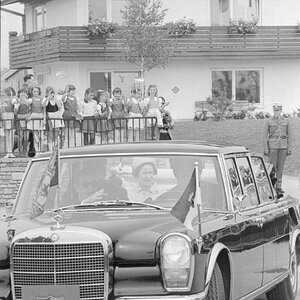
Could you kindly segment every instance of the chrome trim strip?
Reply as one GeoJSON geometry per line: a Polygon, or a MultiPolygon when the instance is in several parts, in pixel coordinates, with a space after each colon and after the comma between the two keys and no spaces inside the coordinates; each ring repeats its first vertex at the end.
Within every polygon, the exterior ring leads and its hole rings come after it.
{"type": "MultiPolygon", "coordinates": [[[[159,155],[165,155],[163,156],[170,155],[177,155],[182,156],[180,155],[195,156],[212,156],[217,157],[221,154],[217,153],[209,153],[185,152],[128,152],[126,153],[122,152],[118,152],[116,153],[98,153],[90,154],[70,155],[65,155],[61,157],[61,159],[72,158],[92,157],[96,157],[117,156],[138,156],[159,155]]],[[[50,155],[49,157],[37,158],[33,159],[32,162],[41,161],[45,161],[49,160],[50,155]]]]}
{"type": "Polygon", "coordinates": [[[230,254],[230,250],[224,245],[220,243],[216,243],[213,248],[210,252],[207,263],[206,275],[205,288],[205,295],[208,291],[208,289],[211,278],[216,261],[219,254],[222,250],[226,250],[229,260],[230,276],[230,294],[233,287],[233,275],[234,275],[232,271],[233,270],[232,263],[232,258],[230,254]]]}
{"type": "Polygon", "coordinates": [[[176,295],[156,296],[124,296],[116,297],[115,300],[204,300],[206,295],[205,294],[204,292],[200,292],[200,293],[189,295],[176,295]]]}
{"type": "Polygon", "coordinates": [[[218,159],[223,181],[226,199],[227,205],[227,211],[233,212],[234,211],[232,195],[231,194],[231,190],[229,182],[229,179],[227,175],[227,171],[225,162],[225,158],[224,154],[220,154],[219,158],[218,159]]]}

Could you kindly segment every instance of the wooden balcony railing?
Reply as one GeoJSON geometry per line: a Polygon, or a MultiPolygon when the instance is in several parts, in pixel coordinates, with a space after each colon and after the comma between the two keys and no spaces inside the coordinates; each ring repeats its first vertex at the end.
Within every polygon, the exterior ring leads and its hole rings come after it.
{"type": "MultiPolygon", "coordinates": [[[[258,34],[228,34],[228,27],[198,27],[196,33],[182,37],[174,39],[170,50],[171,58],[178,58],[185,59],[189,58],[198,59],[204,58],[215,59],[237,59],[243,56],[243,59],[276,58],[299,58],[300,54],[300,33],[297,26],[266,26],[259,27],[258,34]]],[[[103,61],[120,60],[122,57],[122,40],[115,37],[105,39],[98,37],[92,38],[87,35],[86,27],[70,27],[62,26],[18,37],[15,33],[10,33],[10,38],[9,42],[10,50],[10,68],[25,68],[32,67],[38,64],[62,61],[103,61]]]]}

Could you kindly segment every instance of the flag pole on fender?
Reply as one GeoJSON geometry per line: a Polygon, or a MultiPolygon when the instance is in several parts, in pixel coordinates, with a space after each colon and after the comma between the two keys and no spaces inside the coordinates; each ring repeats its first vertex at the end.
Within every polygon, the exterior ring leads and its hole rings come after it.
{"type": "Polygon", "coordinates": [[[200,187],[199,174],[199,163],[197,162],[196,161],[194,165],[195,167],[195,178],[196,182],[195,195],[195,202],[197,207],[198,217],[198,238],[195,239],[195,242],[197,246],[198,254],[200,254],[203,242],[202,233],[201,217],[202,207],[202,203],[200,187]]]}
{"type": "Polygon", "coordinates": [[[36,192],[33,196],[32,204],[30,210],[30,218],[32,219],[42,214],[43,214],[46,203],[49,190],[51,186],[59,185],[59,141],[56,142],[58,143],[54,145],[54,148],[47,164],[46,168],[43,172],[39,181],[36,192]]]}
{"type": "Polygon", "coordinates": [[[51,181],[50,186],[57,186],[57,191],[55,197],[55,207],[59,206],[58,205],[58,202],[60,198],[60,187],[61,189],[60,180],[60,136],[58,135],[56,142],[55,148],[57,152],[57,158],[55,162],[55,172],[54,176],[51,181]]]}

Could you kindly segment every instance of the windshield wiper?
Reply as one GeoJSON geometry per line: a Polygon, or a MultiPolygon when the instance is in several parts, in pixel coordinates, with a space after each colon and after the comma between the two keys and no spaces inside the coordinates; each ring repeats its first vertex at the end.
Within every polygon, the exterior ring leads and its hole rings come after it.
{"type": "MultiPolygon", "coordinates": [[[[92,208],[107,207],[111,206],[112,207],[120,206],[124,207],[124,206],[128,207],[133,206],[131,207],[137,206],[146,207],[150,207],[159,210],[164,210],[164,208],[156,205],[146,203],[127,201],[129,200],[116,200],[112,201],[97,201],[89,203],[80,204],[76,205],[72,205],[59,208],[61,210],[73,209],[84,208],[92,208]]],[[[55,209],[54,211],[55,211],[59,209],[55,209]]]]}

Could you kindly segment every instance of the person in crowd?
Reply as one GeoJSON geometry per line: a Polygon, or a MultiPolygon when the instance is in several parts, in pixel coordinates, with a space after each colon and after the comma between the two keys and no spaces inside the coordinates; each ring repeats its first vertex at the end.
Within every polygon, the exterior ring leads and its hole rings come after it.
{"type": "Polygon", "coordinates": [[[144,107],[144,106],[141,100],[142,91],[138,88],[134,87],[131,90],[131,97],[127,102],[126,104],[128,112],[128,131],[129,129],[128,136],[128,140],[131,141],[138,141],[140,138],[142,134],[144,127],[144,121],[142,118],[142,113],[141,113],[144,107]]]}
{"type": "Polygon", "coordinates": [[[35,145],[34,146],[36,151],[42,151],[43,132],[44,128],[45,116],[45,110],[42,104],[41,91],[40,87],[38,86],[33,86],[29,88],[29,100],[31,108],[31,113],[29,119],[27,128],[33,133],[33,140],[35,145]]]}
{"type": "Polygon", "coordinates": [[[16,104],[17,118],[18,141],[18,148],[21,155],[25,155],[28,149],[27,150],[29,139],[29,133],[27,129],[27,123],[30,117],[31,109],[31,103],[29,99],[28,98],[28,90],[24,88],[22,88],[18,90],[18,96],[16,104]]]}
{"type": "Polygon", "coordinates": [[[151,135],[154,139],[158,139],[159,137],[159,128],[162,128],[163,126],[162,116],[160,110],[160,101],[158,97],[157,98],[158,91],[157,86],[152,84],[148,86],[148,96],[144,101],[147,108],[147,117],[154,117],[157,119],[157,123],[155,127],[153,127],[152,120],[149,120],[150,124],[150,128],[149,128],[151,135]]]}
{"type": "Polygon", "coordinates": [[[45,97],[42,101],[42,105],[45,107],[46,114],[48,119],[46,124],[47,132],[48,150],[52,152],[54,145],[54,143],[60,135],[61,131],[61,130],[64,126],[64,124],[62,118],[62,103],[59,98],[58,98],[54,88],[50,86],[48,86],[45,93],[45,97]]]}
{"type": "Polygon", "coordinates": [[[16,94],[15,90],[11,87],[10,87],[3,89],[4,95],[4,102],[1,107],[0,111],[0,115],[2,119],[5,137],[5,150],[7,154],[4,158],[12,158],[16,156],[13,154],[14,134],[14,127],[15,129],[14,122],[15,110],[15,106],[17,102],[16,98],[16,94]]]}
{"type": "Polygon", "coordinates": [[[129,200],[136,202],[144,202],[149,204],[153,203],[156,199],[163,191],[160,190],[158,185],[155,179],[155,175],[157,175],[157,170],[156,161],[154,158],[140,157],[134,157],[132,164],[132,174],[136,181],[135,183],[129,186],[127,190],[128,194],[129,200]]]}
{"type": "Polygon", "coordinates": [[[101,134],[100,135],[100,142],[101,144],[109,142],[112,130],[113,130],[112,125],[110,121],[112,111],[110,106],[108,104],[110,99],[110,95],[108,91],[102,90],[98,90],[97,93],[97,110],[98,118],[96,121],[96,131],[101,134]]]}
{"type": "Polygon", "coordinates": [[[163,140],[172,140],[169,130],[171,130],[174,128],[174,124],[173,119],[170,112],[164,108],[168,105],[169,105],[169,102],[166,102],[165,98],[161,96],[159,97],[160,101],[160,110],[162,117],[163,123],[163,127],[160,131],[160,139],[163,140]]]}
{"type": "Polygon", "coordinates": [[[63,117],[65,125],[65,146],[68,147],[73,147],[78,145],[79,143],[79,139],[76,139],[76,128],[80,128],[81,116],[78,112],[78,100],[76,96],[76,88],[73,84],[68,84],[65,89],[65,93],[62,97],[62,101],[64,108],[63,117]]]}
{"type": "Polygon", "coordinates": [[[277,181],[276,184],[276,190],[279,195],[284,193],[282,186],[282,178],[284,165],[286,160],[286,156],[291,155],[292,151],[292,136],[290,124],[289,119],[282,116],[282,104],[276,102],[273,106],[273,116],[265,121],[263,132],[263,149],[264,155],[268,156],[270,162],[275,168],[277,181]]]}
{"type": "Polygon", "coordinates": [[[112,111],[111,116],[114,126],[115,133],[114,140],[116,142],[122,142],[126,140],[126,119],[125,119],[127,115],[126,108],[126,102],[122,94],[122,90],[118,87],[117,87],[112,91],[113,96],[109,104],[111,107],[112,111]]]}
{"type": "Polygon", "coordinates": [[[34,75],[32,74],[26,74],[24,77],[24,83],[29,85],[32,86],[34,85],[34,75]]]}
{"type": "Polygon", "coordinates": [[[82,129],[83,135],[84,145],[94,144],[95,142],[95,117],[97,114],[97,103],[94,99],[96,93],[94,89],[90,87],[85,90],[84,99],[84,101],[79,104],[79,108],[78,110],[79,114],[83,117],[81,131],[82,129]]]}
{"type": "Polygon", "coordinates": [[[34,76],[33,74],[26,74],[24,77],[24,82],[22,86],[22,88],[26,89],[29,94],[29,89],[35,85],[36,85],[34,79],[35,81],[34,76]]]}

